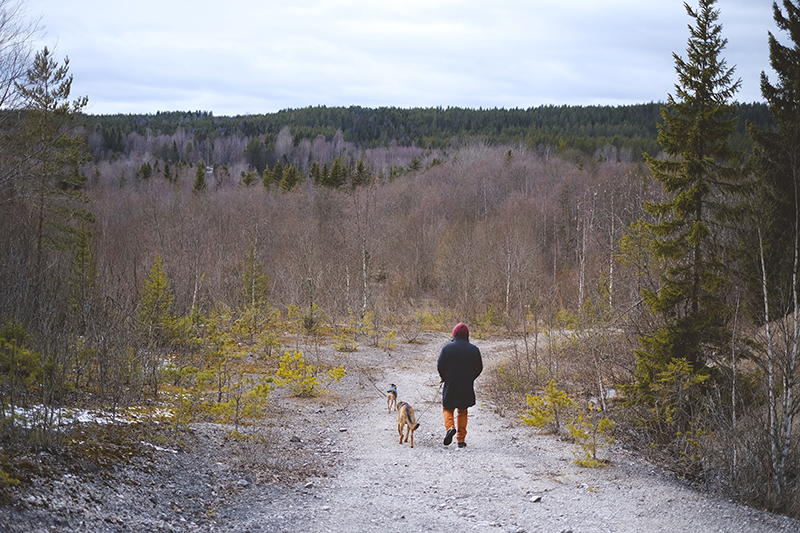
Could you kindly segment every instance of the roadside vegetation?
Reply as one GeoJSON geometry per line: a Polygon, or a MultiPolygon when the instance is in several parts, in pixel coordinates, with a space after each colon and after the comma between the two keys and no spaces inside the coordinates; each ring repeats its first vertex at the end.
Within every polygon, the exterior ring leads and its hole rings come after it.
{"type": "MultiPolygon", "coordinates": [[[[63,408],[98,410],[113,419],[137,408],[151,414],[136,429],[176,439],[195,421],[223,422],[250,451],[270,440],[255,431],[277,386],[301,397],[319,397],[348,371],[345,355],[366,345],[384,351],[389,362],[398,343],[417,343],[422,331],[447,331],[456,321],[467,321],[475,337],[501,336],[512,345],[511,356],[487,373],[492,404],[503,414],[571,439],[580,445],[579,465],[603,466],[602,448],[616,439],[638,448],[693,482],[763,508],[800,517],[800,431],[793,422],[800,405],[798,383],[800,236],[798,102],[800,55],[770,35],[770,63],[779,78],[761,80],[766,104],[741,105],[734,100],[740,82],[722,57],[725,45],[713,0],[686,7],[691,29],[685,56],[676,55],[677,84],[665,103],[625,108],[552,108],[526,111],[311,109],[253,117],[217,117],[200,113],[163,113],[140,117],[94,117],[83,114],[88,99],[72,95],[68,62],[27,44],[37,25],[26,22],[18,1],[0,0],[0,69],[0,309],[0,490],[22,483],[37,451],[76,449],[75,424],[64,424],[63,408]],[[320,346],[335,346],[335,356],[322,357],[320,346]]],[[[800,39],[800,7],[787,0],[775,8],[776,27],[796,44],[800,39]]],[[[125,461],[125,438],[119,438],[115,454],[125,461]]]]}

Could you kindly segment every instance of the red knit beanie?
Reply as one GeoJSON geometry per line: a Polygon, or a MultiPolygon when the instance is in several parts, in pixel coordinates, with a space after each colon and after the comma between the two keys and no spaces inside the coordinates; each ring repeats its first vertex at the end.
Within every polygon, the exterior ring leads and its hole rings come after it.
{"type": "Polygon", "coordinates": [[[452,329],[452,336],[454,339],[458,337],[469,338],[469,331],[467,325],[464,323],[459,323],[452,329]]]}

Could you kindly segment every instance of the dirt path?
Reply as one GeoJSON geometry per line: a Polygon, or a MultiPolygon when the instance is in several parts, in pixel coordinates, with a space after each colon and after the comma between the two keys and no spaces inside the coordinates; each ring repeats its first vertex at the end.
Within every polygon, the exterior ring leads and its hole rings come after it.
{"type": "MultiPolygon", "coordinates": [[[[319,357],[345,364],[349,375],[327,395],[302,401],[281,390],[273,391],[263,429],[268,441],[227,439],[230,428],[208,423],[195,424],[184,446],[167,439],[162,447],[147,442],[130,462],[101,467],[87,460],[38,479],[16,495],[16,504],[0,506],[0,533],[104,533],[152,531],[219,533],[294,532],[392,533],[477,531],[510,533],[675,532],[800,532],[800,522],[754,510],[694,490],[618,446],[603,455],[611,464],[597,470],[575,466],[572,444],[537,432],[511,417],[501,417],[481,401],[487,397],[478,385],[478,405],[470,410],[466,449],[442,445],[443,427],[435,362],[446,335],[431,335],[423,345],[402,345],[391,355],[366,347],[346,356],[324,348],[319,357]],[[415,449],[398,442],[395,413],[388,413],[383,392],[390,381],[398,384],[399,398],[413,404],[421,424],[415,435],[415,449]]],[[[502,357],[503,344],[477,341],[488,369],[502,357]]],[[[52,464],[56,458],[43,454],[35,460],[52,464]]]]}
{"type": "MultiPolygon", "coordinates": [[[[710,495],[701,494],[619,447],[605,454],[612,464],[596,470],[575,466],[572,445],[533,430],[512,419],[499,417],[486,405],[480,403],[470,411],[466,449],[442,445],[443,433],[435,361],[445,336],[391,357],[366,350],[351,356],[350,366],[366,368],[380,364],[383,369],[351,376],[338,390],[349,397],[349,406],[334,411],[317,405],[297,405],[308,419],[319,421],[318,436],[328,454],[340,461],[331,476],[311,479],[289,490],[250,493],[247,501],[226,510],[219,518],[214,531],[403,532],[423,531],[574,532],[752,532],[800,531],[800,522],[756,511],[710,495]],[[399,398],[413,404],[421,424],[415,435],[415,448],[398,444],[395,413],[388,413],[384,396],[380,393],[390,381],[398,384],[399,398]]],[[[479,342],[487,367],[498,355],[495,345],[479,342]]]]}

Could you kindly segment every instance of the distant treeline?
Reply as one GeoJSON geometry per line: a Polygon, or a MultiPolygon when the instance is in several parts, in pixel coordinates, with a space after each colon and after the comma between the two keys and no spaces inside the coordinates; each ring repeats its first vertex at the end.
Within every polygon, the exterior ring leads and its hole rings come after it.
{"type": "MultiPolygon", "coordinates": [[[[633,159],[640,160],[642,152],[656,154],[661,150],[657,140],[657,125],[661,120],[659,102],[627,106],[543,106],[525,109],[473,109],[453,107],[413,108],[315,107],[283,110],[275,113],[226,117],[207,112],[161,112],[137,115],[88,115],[87,120],[92,131],[102,137],[103,152],[122,152],[122,135],[131,133],[172,135],[180,128],[200,142],[226,136],[254,137],[275,135],[285,127],[289,127],[295,143],[303,139],[314,139],[321,135],[330,140],[340,130],[345,140],[365,149],[392,145],[411,146],[426,149],[448,149],[466,141],[480,139],[495,146],[524,144],[530,150],[573,150],[592,155],[609,146],[628,152],[633,159]]],[[[731,143],[738,149],[748,150],[752,143],[744,128],[746,119],[763,128],[769,128],[772,122],[767,105],[762,103],[738,105],[739,128],[731,143]]]]}

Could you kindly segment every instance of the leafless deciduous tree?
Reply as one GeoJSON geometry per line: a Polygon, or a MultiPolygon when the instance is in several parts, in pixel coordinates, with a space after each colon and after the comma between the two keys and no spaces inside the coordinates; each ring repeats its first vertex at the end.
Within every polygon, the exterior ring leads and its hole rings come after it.
{"type": "Polygon", "coordinates": [[[28,18],[25,0],[0,0],[0,109],[14,109],[19,105],[18,94],[14,85],[25,75],[30,63],[32,51],[32,40],[40,31],[39,18],[28,18]]]}
{"type": "MultiPolygon", "coordinates": [[[[13,130],[14,121],[19,120],[19,114],[6,112],[20,109],[22,98],[17,86],[27,72],[32,60],[32,41],[40,31],[39,18],[28,18],[25,0],[0,0],[0,110],[5,112],[0,113],[0,146],[7,146],[8,141],[7,137],[13,130]]],[[[12,178],[16,170],[16,165],[7,160],[8,150],[0,148],[0,188],[6,185],[12,178]]]]}

